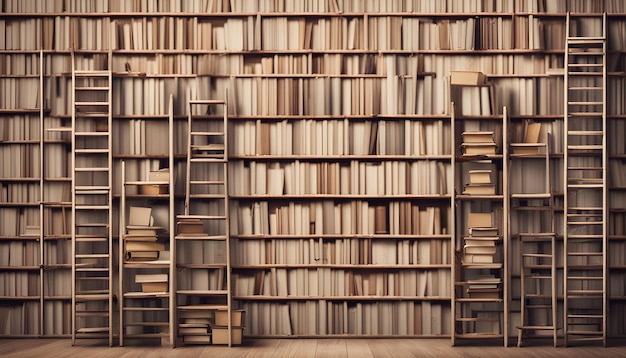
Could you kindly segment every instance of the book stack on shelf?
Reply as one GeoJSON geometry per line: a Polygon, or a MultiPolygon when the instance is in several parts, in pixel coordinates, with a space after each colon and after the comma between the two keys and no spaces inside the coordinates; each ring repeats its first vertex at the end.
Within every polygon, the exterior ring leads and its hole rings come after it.
{"type": "Polygon", "coordinates": [[[147,293],[164,293],[168,292],[168,274],[135,274],[135,283],[141,284],[142,292],[147,293]]]}
{"type": "Polygon", "coordinates": [[[165,252],[165,244],[158,242],[158,232],[162,227],[153,226],[154,220],[151,214],[151,208],[132,206],[130,208],[129,224],[126,227],[127,233],[124,238],[125,252],[125,258],[127,262],[144,261],[153,261],[164,258],[167,254],[165,252]]]}
{"type": "Polygon", "coordinates": [[[540,152],[540,147],[545,145],[539,143],[539,139],[541,128],[541,123],[525,121],[523,124],[516,127],[517,130],[513,131],[511,144],[512,154],[528,155],[537,154],[540,152]]]}
{"type": "Polygon", "coordinates": [[[496,252],[496,242],[499,238],[497,234],[497,228],[492,226],[492,213],[470,213],[468,219],[468,235],[464,240],[463,255],[462,264],[468,264],[493,263],[496,252]]]}
{"type": "Polygon", "coordinates": [[[468,131],[462,133],[463,142],[462,143],[462,147],[463,155],[467,156],[474,155],[492,155],[496,154],[497,146],[494,139],[494,131],[468,131]]]}
{"type": "Polygon", "coordinates": [[[464,186],[463,194],[472,195],[496,195],[496,188],[495,183],[492,182],[492,169],[476,169],[474,170],[469,170],[469,183],[464,186]]]}
{"type": "Polygon", "coordinates": [[[501,289],[500,285],[503,279],[493,276],[495,275],[480,275],[473,279],[470,279],[467,281],[468,285],[467,292],[471,298],[492,299],[499,299],[501,296],[501,289]]]}

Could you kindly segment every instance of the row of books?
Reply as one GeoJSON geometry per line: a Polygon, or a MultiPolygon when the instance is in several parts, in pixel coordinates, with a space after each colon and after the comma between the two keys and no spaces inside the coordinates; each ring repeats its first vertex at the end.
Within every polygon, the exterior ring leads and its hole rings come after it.
{"type": "Polygon", "coordinates": [[[263,302],[247,301],[244,305],[248,319],[247,331],[251,335],[279,335],[283,336],[344,334],[369,335],[383,334],[388,335],[449,335],[450,308],[448,304],[427,301],[417,302],[406,301],[396,302],[360,302],[349,305],[343,302],[337,302],[321,300],[304,302],[294,301],[286,303],[282,302],[263,302]]]}
{"type": "Polygon", "coordinates": [[[436,206],[422,206],[407,202],[391,202],[386,210],[384,206],[371,205],[365,201],[336,202],[328,200],[306,204],[294,203],[272,207],[271,212],[268,201],[257,202],[251,205],[243,203],[231,206],[234,214],[231,218],[231,235],[251,235],[255,234],[276,235],[282,234],[291,235],[303,235],[324,234],[347,235],[362,234],[366,235],[383,234],[439,235],[447,233],[449,225],[447,221],[450,216],[447,208],[436,206]]]}
{"type": "Polygon", "coordinates": [[[233,265],[310,265],[323,267],[325,265],[422,265],[445,265],[450,263],[450,244],[449,239],[438,239],[428,240],[424,239],[412,240],[408,239],[398,240],[361,238],[327,239],[308,238],[310,239],[288,239],[256,240],[240,239],[233,242],[233,265]]]}
{"type": "Polygon", "coordinates": [[[414,270],[375,272],[340,270],[325,268],[314,269],[300,268],[293,269],[274,268],[265,270],[257,270],[253,273],[236,274],[235,295],[244,300],[249,296],[293,297],[303,298],[362,297],[372,296],[381,297],[432,297],[445,298],[450,297],[450,277],[451,273],[449,269],[429,270],[418,271],[414,270]]]}
{"type": "Polygon", "coordinates": [[[257,121],[243,121],[234,123],[234,136],[231,150],[232,156],[247,155],[405,155],[409,156],[422,155],[441,155],[450,154],[450,146],[446,138],[450,138],[450,127],[448,123],[427,120],[417,121],[409,119],[401,120],[381,119],[371,122],[331,119],[320,120],[304,119],[299,121],[287,120],[273,122],[257,121]]]}
{"type": "Polygon", "coordinates": [[[263,162],[250,162],[247,168],[243,162],[237,162],[231,165],[234,175],[239,182],[230,193],[236,195],[312,195],[321,194],[344,195],[444,195],[449,194],[449,186],[452,175],[449,163],[438,161],[421,161],[409,163],[402,162],[369,163],[353,161],[349,163],[319,163],[301,162],[296,159],[296,163],[289,163],[279,167],[263,162]],[[428,177],[424,177],[424,173],[429,173],[428,177]]]}
{"type": "Polygon", "coordinates": [[[0,225],[0,236],[9,237],[35,237],[39,235],[39,208],[33,207],[25,207],[21,208],[17,207],[10,207],[4,206],[0,208],[0,217],[4,225],[0,225]]]}

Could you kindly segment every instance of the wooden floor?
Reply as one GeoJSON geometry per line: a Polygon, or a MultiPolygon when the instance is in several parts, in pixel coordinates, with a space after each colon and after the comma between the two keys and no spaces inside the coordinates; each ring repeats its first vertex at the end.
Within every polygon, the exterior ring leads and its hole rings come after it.
{"type": "Polygon", "coordinates": [[[566,357],[570,358],[587,357],[626,357],[626,346],[614,346],[605,348],[594,346],[565,347],[554,348],[549,345],[536,345],[520,348],[507,348],[491,346],[473,346],[451,347],[448,339],[260,339],[247,341],[241,346],[231,348],[219,346],[197,346],[174,348],[147,346],[113,347],[97,345],[88,341],[79,341],[77,345],[72,347],[69,339],[0,339],[0,357],[29,357],[48,358],[57,357],[96,358],[119,357],[129,358],[184,357],[316,357],[352,357],[356,358],[375,357],[502,357],[510,358],[519,357],[566,357]]]}

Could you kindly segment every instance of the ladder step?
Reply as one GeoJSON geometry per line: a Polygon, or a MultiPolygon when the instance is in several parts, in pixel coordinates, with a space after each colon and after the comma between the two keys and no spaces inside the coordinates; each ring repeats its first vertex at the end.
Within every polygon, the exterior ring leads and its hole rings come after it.
{"type": "Polygon", "coordinates": [[[108,317],[110,313],[107,311],[77,311],[76,314],[77,317],[108,317]]]}
{"type": "Polygon", "coordinates": [[[571,112],[567,115],[570,117],[602,117],[604,113],[600,112],[571,112]]]}
{"type": "Polygon", "coordinates": [[[107,258],[111,255],[107,254],[76,254],[75,257],[76,259],[80,259],[97,258],[107,258]]]}
{"type": "Polygon", "coordinates": [[[105,137],[109,135],[109,133],[107,132],[93,132],[84,131],[80,132],[76,132],[75,135],[75,136],[80,137],[105,137]]]}
{"type": "Polygon", "coordinates": [[[567,254],[568,256],[577,257],[589,257],[602,256],[603,254],[604,253],[600,251],[596,252],[585,251],[583,252],[568,252],[567,254]]]}
{"type": "Polygon", "coordinates": [[[567,105],[602,105],[603,103],[603,102],[585,101],[571,101],[567,103],[569,104],[567,105]]]}
{"type": "Polygon", "coordinates": [[[599,136],[604,135],[604,131],[595,130],[582,130],[580,131],[570,130],[566,133],[568,133],[568,135],[585,136],[599,136]]]}
{"type": "Polygon", "coordinates": [[[111,71],[105,70],[76,70],[73,72],[75,76],[80,77],[103,77],[111,75],[111,71]]]}
{"type": "MultiPolygon", "coordinates": [[[[85,118],[107,118],[109,117],[109,113],[105,111],[93,112],[95,111],[89,112],[80,111],[80,108],[77,108],[76,118],[78,119],[85,118]]],[[[101,133],[101,135],[107,135],[109,131],[102,131],[97,133],[101,133]]]]}
{"type": "Polygon", "coordinates": [[[108,333],[110,328],[106,327],[82,327],[84,328],[80,328],[76,329],[76,333],[85,334],[89,334],[108,333]]]}
{"type": "Polygon", "coordinates": [[[599,315],[581,314],[568,314],[567,316],[568,320],[569,318],[576,319],[603,319],[604,317],[603,315],[599,315]]]}
{"type": "MultiPolygon", "coordinates": [[[[192,131],[190,134],[193,136],[207,136],[214,137],[212,136],[219,137],[224,137],[225,135],[225,133],[224,132],[216,131],[192,131]]],[[[218,145],[217,143],[214,145],[218,145]]]]}
{"type": "Polygon", "coordinates": [[[76,92],[77,91],[107,91],[111,88],[107,86],[98,86],[88,87],[82,86],[78,87],[79,86],[75,87],[76,92]]]}
{"type": "Polygon", "coordinates": [[[74,168],[75,172],[106,172],[110,170],[108,167],[81,167],[77,168],[74,168]]]}
{"type": "Polygon", "coordinates": [[[75,153],[80,154],[105,154],[110,152],[110,150],[105,148],[106,149],[102,149],[101,148],[97,149],[75,149],[75,153]]]}
{"type": "Polygon", "coordinates": [[[222,220],[226,219],[226,216],[214,215],[178,215],[177,218],[182,219],[191,219],[210,220],[222,220]]]}
{"type": "Polygon", "coordinates": [[[224,181],[214,180],[190,180],[189,183],[191,185],[213,185],[211,186],[225,185],[225,183],[224,181]]]}
{"type": "Polygon", "coordinates": [[[111,103],[108,101],[84,101],[78,102],[79,101],[75,102],[75,106],[107,106],[111,103]]]}
{"type": "Polygon", "coordinates": [[[189,100],[189,104],[224,104],[227,103],[223,100],[189,100]]]}
{"type": "Polygon", "coordinates": [[[568,290],[568,295],[576,296],[577,295],[582,295],[592,297],[602,297],[603,290],[568,290]]]}
{"type": "Polygon", "coordinates": [[[554,330],[555,328],[555,326],[539,326],[536,325],[532,326],[516,326],[516,328],[523,330],[554,330]]]}
{"type": "Polygon", "coordinates": [[[110,190],[110,187],[108,186],[101,186],[96,185],[92,186],[76,186],[75,189],[77,191],[96,191],[98,192],[102,191],[106,191],[110,190]]]}
{"type": "MultiPolygon", "coordinates": [[[[548,309],[552,309],[552,305],[551,305],[545,304],[547,305],[526,305],[525,307],[528,309],[543,309],[541,310],[548,309]]],[[[546,299],[549,298],[551,299],[551,297],[545,297],[546,299]]]]}
{"type": "Polygon", "coordinates": [[[585,144],[583,145],[568,145],[567,149],[570,150],[602,150],[604,146],[600,145],[590,144],[585,144]]]}
{"type": "Polygon", "coordinates": [[[554,256],[551,254],[545,254],[533,253],[530,253],[526,254],[522,254],[522,257],[526,257],[543,258],[551,258],[554,256]]]}
{"type": "Polygon", "coordinates": [[[79,301],[97,301],[108,300],[110,295],[106,294],[92,294],[94,295],[86,294],[77,294],[76,296],[76,300],[79,301]]]}
{"type": "Polygon", "coordinates": [[[599,91],[603,90],[603,87],[585,86],[574,86],[568,88],[569,90],[582,91],[592,91],[599,90],[599,91]]]}
{"type": "Polygon", "coordinates": [[[572,37],[567,37],[567,42],[570,43],[574,43],[579,44],[577,43],[588,44],[603,43],[606,39],[605,37],[601,36],[576,36],[572,37]]]}
{"type": "Polygon", "coordinates": [[[567,279],[570,280],[574,280],[581,281],[588,280],[592,281],[603,280],[603,277],[599,276],[568,276],[567,279]]]}
{"type": "Polygon", "coordinates": [[[82,205],[76,204],[75,208],[78,210],[110,210],[110,206],[106,205],[82,205]]]}
{"type": "Polygon", "coordinates": [[[71,132],[72,130],[72,128],[70,127],[58,127],[54,128],[48,128],[47,131],[50,132],[71,132]]]}
{"type": "Polygon", "coordinates": [[[76,272],[108,272],[110,268],[87,267],[89,268],[78,268],[77,267],[76,272]]]}
{"type": "Polygon", "coordinates": [[[603,64],[599,63],[568,63],[568,67],[588,68],[602,68],[603,66],[603,64]]]}

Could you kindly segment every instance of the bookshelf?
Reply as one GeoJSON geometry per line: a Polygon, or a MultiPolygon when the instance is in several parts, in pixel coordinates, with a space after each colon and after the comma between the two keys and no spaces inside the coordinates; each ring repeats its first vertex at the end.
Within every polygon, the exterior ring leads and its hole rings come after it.
{"type": "Polygon", "coordinates": [[[122,182],[120,203],[119,288],[120,295],[119,314],[119,342],[120,346],[134,342],[150,340],[159,342],[163,345],[175,346],[175,298],[176,282],[174,232],[174,149],[172,97],[170,95],[168,120],[160,120],[160,124],[165,124],[167,142],[161,142],[160,149],[165,156],[157,160],[146,155],[121,160],[121,178],[122,182]]]}
{"type": "Polygon", "coordinates": [[[487,82],[482,72],[468,71],[453,71],[450,75],[450,90],[454,151],[453,161],[455,198],[454,213],[455,230],[453,235],[454,241],[452,315],[452,345],[458,345],[468,340],[485,339],[501,341],[504,346],[508,346],[509,314],[509,243],[508,212],[509,208],[508,133],[507,107],[503,107],[502,114],[493,107],[493,85],[487,82]]]}
{"type": "MultiPolygon", "coordinates": [[[[623,247],[623,179],[624,153],[622,133],[624,116],[624,4],[620,1],[519,1],[515,0],[447,2],[413,1],[216,1],[74,2],[4,1],[0,45],[1,101],[18,101],[2,110],[3,129],[15,118],[30,118],[32,138],[1,142],[2,148],[35,147],[44,167],[42,174],[19,185],[41,188],[40,199],[21,203],[2,201],[2,220],[35,210],[41,227],[32,240],[16,235],[2,236],[3,258],[21,243],[36,251],[44,269],[9,269],[3,275],[22,271],[39,283],[37,295],[11,296],[0,303],[2,314],[38,317],[32,328],[17,334],[68,336],[70,311],[69,270],[69,222],[70,154],[68,133],[50,129],[69,126],[71,110],[71,47],[84,68],[100,68],[110,60],[113,91],[113,212],[117,219],[122,198],[122,160],[132,172],[132,162],[149,161],[163,163],[170,160],[154,143],[167,143],[168,95],[173,93],[173,181],[183,182],[187,127],[187,102],[195,98],[221,98],[228,87],[229,137],[230,204],[234,303],[246,309],[246,336],[404,335],[409,336],[452,335],[453,265],[456,218],[453,184],[457,180],[452,139],[454,131],[447,80],[450,71],[482,71],[493,85],[492,108],[506,107],[512,126],[530,119],[542,123],[542,133],[551,133],[550,158],[555,207],[557,270],[562,270],[563,232],[564,81],[563,72],[566,14],[608,12],[607,107],[609,158],[609,253],[623,247]],[[374,257],[370,254],[394,241],[396,257],[374,257]],[[397,315],[400,328],[389,327],[384,317],[397,315]],[[446,288],[431,282],[449,282],[446,288]],[[306,288],[297,284],[307,278],[306,288]]],[[[609,257],[609,309],[618,313],[624,310],[623,259],[609,257]]],[[[519,259],[511,257],[509,334],[515,337],[519,311],[519,259]]],[[[173,187],[174,214],[184,213],[183,185],[173,187]]],[[[625,336],[626,327],[608,317],[608,336],[625,336]]],[[[563,309],[563,293],[558,292],[557,310],[563,309]]],[[[15,161],[2,161],[1,169],[11,168],[15,161]]],[[[3,187],[16,184],[3,175],[3,187]]],[[[129,193],[129,201],[144,200],[129,193]]],[[[115,219],[114,233],[121,232],[115,219]]],[[[511,234],[511,247],[518,245],[511,234]]]]}

